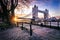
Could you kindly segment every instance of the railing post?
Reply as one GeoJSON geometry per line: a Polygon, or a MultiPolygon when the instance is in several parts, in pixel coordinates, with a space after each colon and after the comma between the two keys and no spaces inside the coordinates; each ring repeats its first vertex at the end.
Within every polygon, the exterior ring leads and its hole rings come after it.
{"type": "Polygon", "coordinates": [[[22,24],[21,28],[23,31],[23,21],[22,24]]]}
{"type": "Polygon", "coordinates": [[[32,22],[31,20],[30,27],[30,36],[32,36],[32,22]]]}
{"type": "Polygon", "coordinates": [[[17,23],[17,28],[18,26],[18,21],[17,23]]]}
{"type": "Polygon", "coordinates": [[[58,28],[59,30],[59,20],[57,23],[58,28]]]}
{"type": "Polygon", "coordinates": [[[51,26],[51,20],[50,22],[50,28],[51,26]]]}

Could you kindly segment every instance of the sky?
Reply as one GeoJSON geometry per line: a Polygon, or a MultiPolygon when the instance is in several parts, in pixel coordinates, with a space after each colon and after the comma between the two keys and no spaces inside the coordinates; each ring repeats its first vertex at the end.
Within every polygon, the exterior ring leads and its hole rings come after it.
{"type": "Polygon", "coordinates": [[[60,0],[36,0],[32,2],[31,5],[32,6],[36,4],[38,6],[39,10],[43,10],[48,9],[49,11],[50,16],[60,16],[60,0]]]}
{"type": "MultiPolygon", "coordinates": [[[[49,11],[49,16],[53,17],[56,16],[60,16],[60,0],[19,0],[20,6],[20,8],[23,4],[24,6],[23,6],[24,8],[24,10],[21,10],[23,11],[27,14],[31,13],[32,9],[33,6],[36,5],[38,6],[38,9],[44,11],[46,9],[50,10],[49,11]],[[28,8],[24,7],[25,5],[28,7],[31,7],[29,8],[28,8]],[[27,9],[25,9],[25,8],[26,8],[27,9]]],[[[43,13],[39,13],[40,16],[43,16],[43,13]]],[[[19,14],[20,12],[21,11],[18,12],[19,14]]]]}

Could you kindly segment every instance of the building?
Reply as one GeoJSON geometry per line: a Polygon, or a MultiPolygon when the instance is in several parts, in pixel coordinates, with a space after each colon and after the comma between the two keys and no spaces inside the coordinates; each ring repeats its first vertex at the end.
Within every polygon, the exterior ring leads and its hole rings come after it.
{"type": "Polygon", "coordinates": [[[34,19],[37,18],[38,18],[38,8],[35,4],[34,7],[32,9],[32,15],[34,19]]]}

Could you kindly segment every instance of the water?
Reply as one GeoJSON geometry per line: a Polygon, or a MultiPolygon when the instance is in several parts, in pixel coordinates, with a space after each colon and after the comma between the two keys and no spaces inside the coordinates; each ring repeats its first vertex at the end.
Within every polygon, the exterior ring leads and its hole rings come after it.
{"type": "MultiPolygon", "coordinates": [[[[58,22],[51,22],[51,26],[58,26],[58,22]]],[[[49,22],[45,25],[50,25],[50,22],[49,22]]],[[[60,27],[60,23],[59,21],[59,25],[60,27]]],[[[43,23],[44,25],[44,22],[43,23]]]]}

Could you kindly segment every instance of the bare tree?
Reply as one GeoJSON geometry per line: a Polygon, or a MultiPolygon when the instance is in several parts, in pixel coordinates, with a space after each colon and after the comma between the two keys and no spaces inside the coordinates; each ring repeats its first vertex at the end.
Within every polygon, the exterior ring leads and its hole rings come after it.
{"type": "Polygon", "coordinates": [[[11,11],[11,15],[14,16],[14,10],[18,4],[18,0],[0,0],[0,4],[3,11],[2,15],[3,13],[3,18],[2,16],[4,22],[6,18],[6,22],[9,23],[10,23],[9,17],[11,16],[9,16],[11,11]]]}

